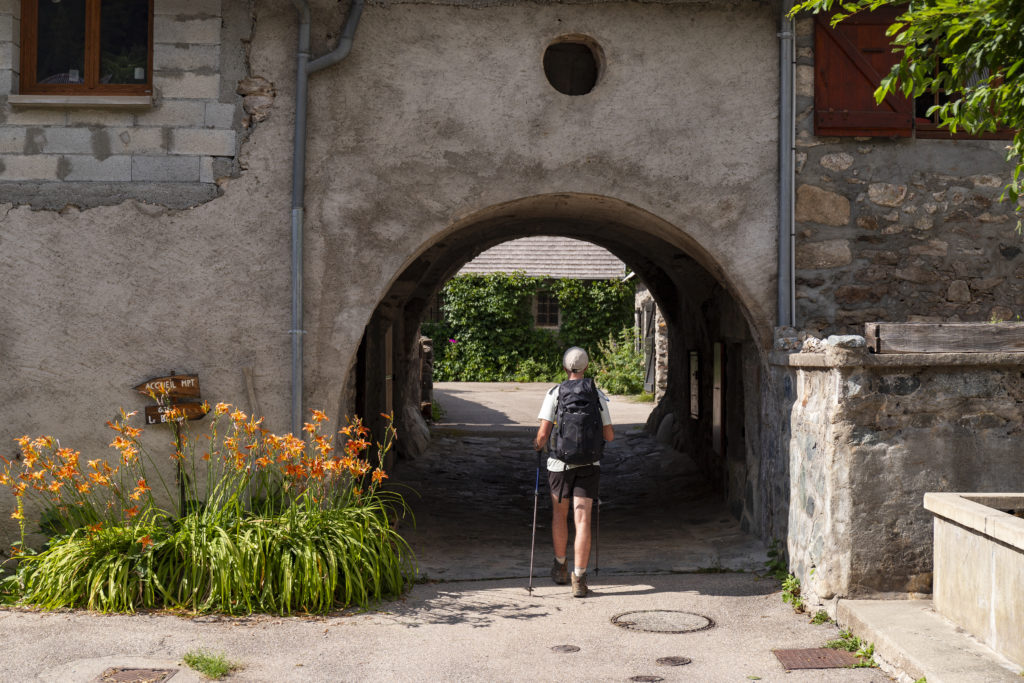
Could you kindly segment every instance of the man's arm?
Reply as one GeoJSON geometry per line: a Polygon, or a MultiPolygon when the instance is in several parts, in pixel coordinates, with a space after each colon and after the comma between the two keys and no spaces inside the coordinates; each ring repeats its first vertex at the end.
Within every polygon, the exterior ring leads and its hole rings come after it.
{"type": "Polygon", "coordinates": [[[553,423],[545,419],[541,419],[534,445],[535,450],[539,451],[543,449],[547,443],[553,427],[553,423]]]}
{"type": "Polygon", "coordinates": [[[604,441],[609,442],[614,441],[614,432],[613,425],[607,424],[608,425],[603,425],[602,430],[604,441]]]}

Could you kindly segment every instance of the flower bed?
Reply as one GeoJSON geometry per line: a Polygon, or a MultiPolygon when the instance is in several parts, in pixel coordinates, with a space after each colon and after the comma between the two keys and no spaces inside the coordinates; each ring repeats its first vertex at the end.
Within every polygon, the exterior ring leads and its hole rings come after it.
{"type": "Polygon", "coordinates": [[[208,434],[193,438],[182,413],[168,412],[168,420],[180,435],[170,456],[177,468],[176,487],[168,485],[154,456],[142,446],[142,430],[130,425],[133,412],[107,424],[117,433],[111,444],[119,453],[118,463],[87,459],[50,437],[20,437],[21,459],[4,462],[0,483],[9,486],[16,497],[21,539],[15,548],[17,571],[3,580],[0,590],[7,600],[46,608],[81,607],[103,611],[131,611],[141,608],[168,608],[202,612],[323,612],[351,605],[363,606],[406,590],[415,574],[414,559],[408,544],[394,529],[393,520],[409,512],[401,495],[379,488],[387,475],[380,466],[396,435],[390,416],[383,440],[371,445],[369,431],[357,418],[341,431],[340,452],[323,431],[328,417],[315,410],[301,437],[268,433],[257,420],[227,404],[217,404],[208,434]],[[45,549],[37,553],[25,547],[26,500],[33,497],[44,511],[41,528],[54,535],[45,549]],[[375,449],[376,467],[366,458],[375,449]]]}

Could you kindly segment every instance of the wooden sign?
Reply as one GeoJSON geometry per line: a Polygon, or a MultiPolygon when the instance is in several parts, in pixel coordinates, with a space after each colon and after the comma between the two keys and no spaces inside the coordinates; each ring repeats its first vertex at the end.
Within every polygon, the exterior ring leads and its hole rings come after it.
{"type": "Polygon", "coordinates": [[[147,396],[154,395],[159,396],[163,395],[173,398],[200,398],[200,391],[198,375],[172,375],[170,376],[153,378],[135,387],[138,392],[147,396]]]}
{"type": "Polygon", "coordinates": [[[185,419],[190,420],[202,419],[207,413],[208,409],[204,408],[203,404],[196,402],[177,402],[167,406],[147,406],[145,410],[146,424],[158,424],[168,422],[167,415],[172,409],[179,409],[184,413],[185,419]]]}

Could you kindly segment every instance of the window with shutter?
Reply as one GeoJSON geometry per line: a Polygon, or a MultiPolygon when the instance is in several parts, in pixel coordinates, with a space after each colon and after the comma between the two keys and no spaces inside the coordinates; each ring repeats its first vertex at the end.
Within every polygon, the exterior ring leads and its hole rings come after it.
{"type": "Polygon", "coordinates": [[[898,60],[892,49],[886,30],[899,13],[894,9],[882,8],[873,12],[852,15],[832,28],[829,17],[823,14],[816,15],[815,46],[815,134],[822,136],[881,136],[908,137],[912,135],[914,123],[914,102],[908,98],[890,94],[881,103],[875,104],[874,92],[882,78],[898,60]]]}
{"type": "Polygon", "coordinates": [[[1012,131],[1005,129],[977,134],[960,131],[954,134],[939,125],[937,114],[927,115],[929,107],[949,101],[951,95],[943,91],[927,92],[914,100],[898,95],[889,94],[881,103],[875,103],[874,92],[883,78],[899,60],[899,55],[894,53],[890,37],[886,35],[887,28],[902,13],[902,8],[884,7],[869,13],[863,12],[849,16],[833,28],[830,15],[820,14],[815,16],[815,105],[814,132],[820,136],[876,136],[954,139],[1012,139],[1012,131]]]}

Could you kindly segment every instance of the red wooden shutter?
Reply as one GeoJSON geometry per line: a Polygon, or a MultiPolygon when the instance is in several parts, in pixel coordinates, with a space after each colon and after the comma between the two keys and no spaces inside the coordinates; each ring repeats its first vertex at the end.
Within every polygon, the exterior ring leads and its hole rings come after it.
{"type": "Polygon", "coordinates": [[[870,13],[862,12],[846,18],[835,27],[830,26],[830,17],[822,14],[816,15],[815,46],[815,134],[822,136],[884,136],[907,137],[912,135],[914,112],[913,101],[901,96],[889,95],[879,104],[875,104],[874,93],[882,78],[899,59],[892,49],[886,30],[900,12],[890,8],[883,8],[870,13]]]}

